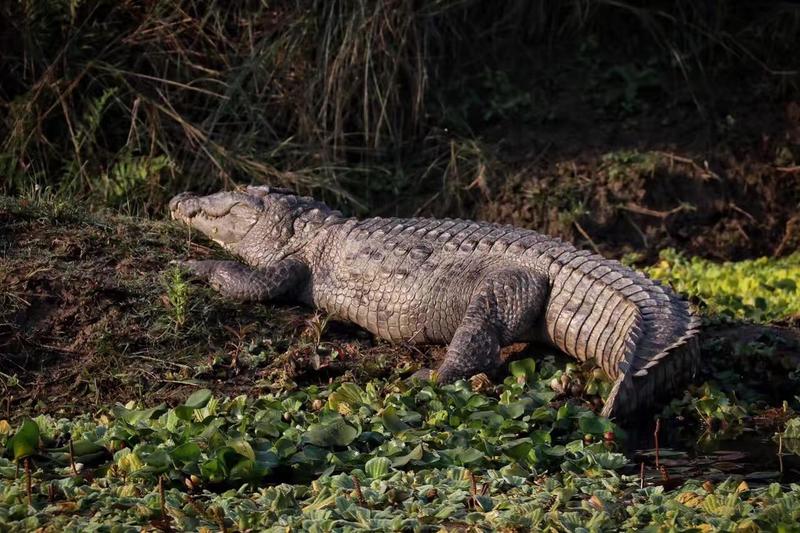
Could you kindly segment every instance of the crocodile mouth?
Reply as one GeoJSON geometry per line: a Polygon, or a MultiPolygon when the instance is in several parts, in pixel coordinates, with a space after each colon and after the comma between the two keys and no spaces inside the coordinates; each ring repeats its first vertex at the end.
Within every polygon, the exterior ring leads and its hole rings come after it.
{"type": "Polygon", "coordinates": [[[172,219],[181,221],[204,234],[216,242],[224,246],[229,246],[241,241],[255,225],[263,209],[262,199],[241,193],[231,192],[229,193],[219,193],[208,196],[199,196],[192,193],[183,193],[173,197],[169,203],[169,210],[172,219]]]}

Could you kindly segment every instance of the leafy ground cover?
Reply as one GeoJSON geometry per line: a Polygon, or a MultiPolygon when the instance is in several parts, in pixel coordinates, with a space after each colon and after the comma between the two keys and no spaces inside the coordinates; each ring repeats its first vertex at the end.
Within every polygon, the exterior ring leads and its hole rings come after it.
{"type": "Polygon", "coordinates": [[[0,421],[0,529],[93,530],[239,530],[272,528],[276,530],[436,530],[440,529],[590,531],[624,529],[795,530],[800,511],[799,416],[800,342],[790,305],[797,258],[722,264],[693,260],[668,252],[649,271],[698,301],[707,319],[701,374],[668,407],[632,428],[621,428],[595,414],[607,385],[601,373],[575,365],[539,346],[510,349],[509,377],[500,385],[478,379],[442,388],[404,380],[418,366],[438,357],[439,350],[386,345],[303,310],[266,306],[237,307],[165,266],[175,256],[219,254],[170,224],[109,215],[87,215],[55,201],[0,201],[3,255],[0,264],[4,290],[0,338],[4,399],[0,421]],[[656,416],[660,417],[657,451],[655,441],[656,416]]]}
{"type": "Polygon", "coordinates": [[[740,530],[793,530],[800,519],[800,485],[774,483],[756,488],[741,480],[686,482],[678,490],[666,491],[663,477],[652,478],[652,472],[630,475],[620,472],[629,460],[616,450],[617,427],[586,409],[567,403],[555,408],[550,403],[555,394],[546,384],[555,372],[551,364],[536,373],[533,363],[525,359],[493,396],[474,392],[465,382],[445,388],[372,382],[363,387],[350,383],[329,389],[313,387],[284,395],[219,400],[207,390],[196,391],[183,404],[168,410],[164,405],[146,409],[116,406],[111,416],[57,420],[45,415],[26,421],[6,445],[16,459],[25,461],[27,475],[20,475],[10,459],[2,459],[0,474],[5,478],[0,505],[0,522],[11,528],[91,529],[138,530],[143,527],[194,529],[346,530],[505,529],[589,530],[659,528],[740,530]],[[28,474],[35,478],[35,489],[26,488],[28,474]]]}
{"type": "Polygon", "coordinates": [[[660,262],[646,270],[653,277],[669,283],[679,292],[695,298],[702,304],[709,315],[717,318],[744,319],[759,322],[773,321],[784,318],[800,319],[800,252],[780,258],[764,258],[734,262],[719,263],[696,257],[688,258],[672,250],[666,250],[661,253],[660,262]]]}

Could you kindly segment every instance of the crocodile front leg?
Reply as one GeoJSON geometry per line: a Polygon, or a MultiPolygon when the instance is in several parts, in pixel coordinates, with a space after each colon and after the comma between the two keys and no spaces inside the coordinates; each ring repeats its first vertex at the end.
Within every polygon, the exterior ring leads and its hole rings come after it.
{"type": "Polygon", "coordinates": [[[282,298],[295,299],[299,296],[309,275],[309,268],[302,262],[295,259],[285,259],[261,269],[254,269],[235,261],[207,260],[203,261],[193,260],[175,262],[206,282],[223,295],[229,298],[245,302],[260,302],[282,298]]]}
{"type": "Polygon", "coordinates": [[[447,383],[470,377],[481,372],[494,373],[501,365],[500,348],[522,338],[530,338],[536,320],[542,312],[547,296],[548,284],[546,279],[526,270],[508,269],[489,274],[480,284],[472,296],[464,317],[451,341],[444,359],[437,372],[438,382],[447,383]]]}

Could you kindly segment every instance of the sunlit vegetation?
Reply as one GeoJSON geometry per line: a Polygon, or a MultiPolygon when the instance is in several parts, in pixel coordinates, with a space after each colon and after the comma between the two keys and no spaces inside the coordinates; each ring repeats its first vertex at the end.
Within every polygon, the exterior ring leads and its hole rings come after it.
{"type": "MultiPolygon", "coordinates": [[[[790,530],[800,517],[800,485],[781,482],[783,471],[757,471],[726,475],[725,457],[743,457],[739,451],[724,452],[698,476],[691,456],[672,447],[633,453],[625,443],[631,437],[617,425],[596,415],[586,398],[609,389],[606,381],[590,369],[562,363],[550,357],[514,361],[503,384],[495,386],[463,382],[447,387],[396,380],[336,381],[330,386],[290,386],[278,394],[222,397],[200,388],[177,406],[121,404],[84,415],[61,419],[47,414],[0,423],[0,525],[10,529],[114,527],[122,531],[151,527],[185,530],[208,529],[422,529],[457,527],[570,530],[637,529],[667,525],[677,528],[790,530]]],[[[771,355],[767,341],[737,345],[735,358],[711,363],[703,386],[691,387],[661,414],[695,422],[661,431],[677,445],[676,432],[702,433],[702,443],[753,430],[749,419],[770,416],[773,424],[759,431],[788,461],[798,449],[797,398],[790,398],[773,409],[743,383],[730,383],[730,371],[771,355]]],[[[687,287],[705,287],[705,276],[717,269],[751,279],[778,280],[792,260],[722,265],[687,261],[665,253],[665,258],[703,267],[667,271],[687,287]]],[[[172,327],[179,327],[181,310],[192,303],[183,282],[168,273],[163,282],[172,327]]],[[[720,346],[705,346],[706,356],[719,356],[720,346]]],[[[767,311],[780,315],[774,299],[766,301],[767,311]]],[[[764,369],[756,365],[751,372],[763,378],[764,369]]]]}
{"type": "Polygon", "coordinates": [[[688,258],[672,250],[664,250],[657,264],[647,269],[648,274],[655,278],[669,283],[681,293],[696,298],[710,316],[757,321],[767,321],[800,317],[800,252],[779,259],[765,258],[735,262],[719,263],[696,257],[688,258]]]}
{"type": "MultiPolygon", "coordinates": [[[[339,528],[400,530],[446,527],[588,529],[623,528],[638,529],[646,526],[709,527],[722,529],[791,527],[800,517],[800,486],[783,487],[778,483],[752,488],[744,481],[691,481],[671,492],[649,466],[644,478],[619,451],[619,429],[586,409],[567,403],[553,407],[554,392],[546,386],[555,369],[547,363],[542,370],[512,376],[490,396],[473,392],[465,382],[444,388],[373,381],[362,387],[349,382],[329,389],[313,387],[274,397],[218,399],[201,389],[172,410],[163,405],[145,409],[120,405],[98,418],[86,416],[67,421],[45,416],[23,422],[10,439],[8,426],[0,426],[0,446],[6,446],[8,459],[0,459],[0,474],[4,479],[0,504],[0,525],[31,530],[41,526],[80,529],[102,526],[130,530],[148,526],[194,530],[200,527],[243,530],[254,528],[330,530],[339,528]]],[[[795,432],[794,424],[787,426],[787,439],[795,432]]]]}

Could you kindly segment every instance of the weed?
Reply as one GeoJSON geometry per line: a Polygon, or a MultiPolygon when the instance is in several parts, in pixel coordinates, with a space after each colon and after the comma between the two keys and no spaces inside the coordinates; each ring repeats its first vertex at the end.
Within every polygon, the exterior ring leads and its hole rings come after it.
{"type": "Polygon", "coordinates": [[[659,154],[652,152],[642,152],[635,150],[621,150],[619,151],[607,153],[602,156],[602,167],[607,173],[609,180],[614,181],[622,179],[632,173],[638,176],[653,176],[659,162],[659,154]]]}
{"type": "Polygon", "coordinates": [[[167,270],[164,275],[166,292],[166,302],[171,323],[176,331],[180,330],[185,324],[187,320],[189,310],[190,284],[185,278],[183,273],[179,267],[175,266],[167,270]]]}
{"type": "Polygon", "coordinates": [[[512,80],[508,72],[487,66],[468,83],[463,80],[453,80],[452,87],[445,87],[440,97],[444,110],[444,123],[458,130],[468,130],[471,125],[479,125],[512,119],[516,122],[528,122],[536,117],[535,98],[533,93],[512,80]],[[454,103],[456,105],[445,105],[445,101],[454,103]]]}
{"type": "Polygon", "coordinates": [[[737,262],[716,263],[696,257],[689,259],[672,250],[663,250],[659,263],[647,269],[648,274],[658,279],[670,282],[679,292],[698,298],[711,316],[726,319],[736,318],[763,322],[773,320],[790,318],[800,313],[800,254],[794,254],[781,259],[770,259],[766,258],[737,262]]]}
{"type": "Polygon", "coordinates": [[[603,96],[603,102],[605,106],[613,110],[616,108],[624,114],[633,114],[646,109],[646,103],[643,97],[647,91],[662,89],[663,85],[656,70],[651,66],[640,68],[630,64],[612,66],[605,75],[606,81],[610,83],[610,87],[603,96]]]}
{"type": "Polygon", "coordinates": [[[63,221],[69,219],[77,219],[88,216],[70,199],[67,194],[53,186],[34,183],[21,190],[21,201],[11,206],[17,214],[26,218],[43,218],[52,222],[63,221]]]}

